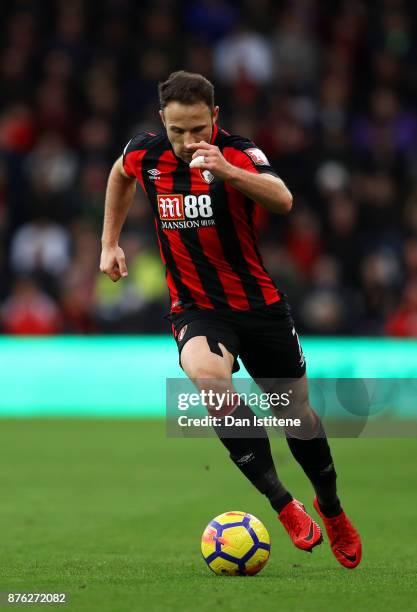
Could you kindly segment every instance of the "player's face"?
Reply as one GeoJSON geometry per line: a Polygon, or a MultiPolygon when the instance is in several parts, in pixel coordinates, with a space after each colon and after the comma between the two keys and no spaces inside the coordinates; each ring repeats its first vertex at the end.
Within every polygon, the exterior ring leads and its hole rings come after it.
{"type": "Polygon", "coordinates": [[[168,103],[164,110],[160,111],[160,115],[166,129],[168,138],[173,148],[176,155],[188,163],[191,161],[193,150],[189,151],[186,147],[187,144],[203,141],[210,142],[213,128],[218,116],[219,107],[209,108],[205,103],[201,102],[189,105],[185,105],[178,102],[173,101],[168,103]]]}

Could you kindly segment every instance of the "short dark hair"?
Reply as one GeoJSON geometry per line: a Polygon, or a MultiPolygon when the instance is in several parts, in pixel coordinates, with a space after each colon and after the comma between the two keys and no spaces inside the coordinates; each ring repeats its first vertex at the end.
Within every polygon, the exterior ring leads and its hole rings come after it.
{"type": "Polygon", "coordinates": [[[203,102],[211,109],[214,107],[214,89],[213,85],[210,81],[200,74],[187,72],[182,70],[171,73],[166,81],[159,83],[158,88],[160,105],[161,109],[165,108],[169,102],[174,101],[187,105],[203,102]]]}

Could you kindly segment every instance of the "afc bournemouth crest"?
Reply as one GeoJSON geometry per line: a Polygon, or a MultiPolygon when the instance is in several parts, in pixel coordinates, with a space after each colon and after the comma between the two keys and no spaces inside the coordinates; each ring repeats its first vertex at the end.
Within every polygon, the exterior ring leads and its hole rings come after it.
{"type": "Polygon", "coordinates": [[[215,178],[211,172],[209,170],[205,169],[201,169],[200,172],[201,176],[205,182],[209,184],[213,182],[215,178]]]}
{"type": "Polygon", "coordinates": [[[181,341],[184,337],[187,329],[187,325],[184,325],[181,329],[178,335],[178,341],[181,342],[181,341]]]}

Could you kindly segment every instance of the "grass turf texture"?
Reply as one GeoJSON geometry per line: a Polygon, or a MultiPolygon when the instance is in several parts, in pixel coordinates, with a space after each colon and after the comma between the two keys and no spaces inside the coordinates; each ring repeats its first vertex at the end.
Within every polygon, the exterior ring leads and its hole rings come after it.
{"type": "MultiPolygon", "coordinates": [[[[364,560],[355,571],[343,569],[332,556],[327,540],[310,555],[294,548],[266,500],[253,489],[229,461],[223,447],[214,439],[166,439],[163,422],[142,421],[4,420],[0,422],[0,526],[0,591],[69,592],[70,602],[67,606],[48,605],[48,609],[124,612],[137,610],[158,611],[211,611],[218,608],[229,612],[347,610],[370,611],[416,610],[416,578],[415,515],[417,496],[415,460],[417,439],[331,440],[338,471],[341,499],[363,536],[364,560]],[[272,538],[272,554],[267,566],[257,577],[218,577],[211,573],[200,556],[200,536],[207,522],[218,513],[235,509],[249,511],[264,522],[272,538]]],[[[283,439],[272,443],[282,479],[313,515],[311,487],[290,455],[283,439]]],[[[34,609],[26,605],[11,609],[34,609]]]]}

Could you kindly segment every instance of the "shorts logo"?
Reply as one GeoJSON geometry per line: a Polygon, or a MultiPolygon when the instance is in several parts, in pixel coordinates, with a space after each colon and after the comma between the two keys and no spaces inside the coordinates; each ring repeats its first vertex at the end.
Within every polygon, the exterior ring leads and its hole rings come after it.
{"type": "Polygon", "coordinates": [[[184,337],[187,330],[187,325],[186,325],[182,327],[178,335],[178,341],[180,342],[184,337]]]}
{"type": "Polygon", "coordinates": [[[205,169],[204,170],[200,170],[200,173],[204,181],[209,184],[213,182],[215,178],[213,175],[209,170],[205,169]]]}
{"type": "Polygon", "coordinates": [[[251,158],[255,165],[269,165],[269,163],[268,159],[264,153],[260,149],[255,147],[256,148],[250,148],[245,150],[244,152],[251,158]]]}
{"type": "Polygon", "coordinates": [[[158,205],[159,215],[162,220],[185,220],[184,209],[184,202],[182,194],[175,194],[167,196],[157,195],[157,201],[158,205]]]}

